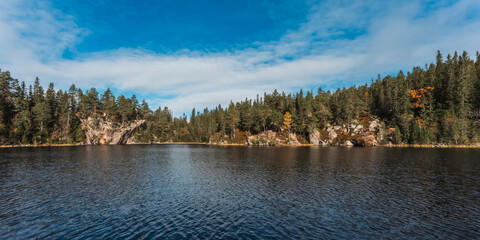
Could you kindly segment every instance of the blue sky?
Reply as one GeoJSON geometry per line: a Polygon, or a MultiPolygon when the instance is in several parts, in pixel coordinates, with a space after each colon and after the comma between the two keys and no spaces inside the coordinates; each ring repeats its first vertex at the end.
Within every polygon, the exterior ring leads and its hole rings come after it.
{"type": "Polygon", "coordinates": [[[436,1],[322,1],[308,0],[302,1],[284,0],[252,1],[214,0],[210,1],[190,0],[147,0],[143,1],[109,0],[20,0],[14,1],[0,0],[0,69],[12,71],[13,76],[30,84],[37,75],[45,85],[53,81],[58,88],[66,89],[72,83],[85,89],[93,86],[102,91],[109,87],[117,94],[136,94],[138,99],[146,99],[153,108],[167,105],[178,115],[190,112],[193,107],[200,109],[243,99],[275,90],[294,92],[301,88],[311,90],[321,87],[326,89],[363,84],[378,75],[395,74],[401,69],[408,71],[414,66],[422,66],[433,61],[437,50],[447,53],[466,50],[473,58],[480,47],[480,5],[478,0],[436,1]]]}
{"type": "Polygon", "coordinates": [[[248,47],[257,42],[265,42],[279,39],[287,30],[298,28],[300,23],[306,22],[309,6],[304,0],[296,2],[287,0],[267,1],[248,0],[244,1],[231,1],[219,0],[213,1],[185,0],[109,1],[75,0],[56,0],[52,2],[52,6],[66,14],[73,16],[82,28],[87,28],[90,32],[76,48],[78,52],[102,51],[107,49],[128,48],[142,47],[157,52],[168,53],[186,49],[197,51],[221,51],[227,49],[248,47]]]}

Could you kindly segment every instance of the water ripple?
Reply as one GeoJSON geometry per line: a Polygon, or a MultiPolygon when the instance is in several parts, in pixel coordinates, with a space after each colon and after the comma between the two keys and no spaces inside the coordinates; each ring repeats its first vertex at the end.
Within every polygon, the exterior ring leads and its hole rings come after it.
{"type": "Polygon", "coordinates": [[[476,149],[453,149],[327,148],[303,147],[257,148],[189,146],[100,146],[96,147],[0,149],[0,239],[275,239],[371,239],[384,238],[391,239],[432,238],[480,239],[480,151],[476,149]]]}

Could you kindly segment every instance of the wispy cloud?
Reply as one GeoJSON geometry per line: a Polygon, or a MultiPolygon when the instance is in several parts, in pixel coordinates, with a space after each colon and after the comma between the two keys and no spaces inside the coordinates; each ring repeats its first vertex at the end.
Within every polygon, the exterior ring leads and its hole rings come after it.
{"type": "Polygon", "coordinates": [[[141,97],[145,95],[152,105],[169,106],[178,115],[184,112],[188,113],[192,107],[200,108],[226,104],[231,100],[239,100],[276,89],[288,91],[293,91],[303,87],[319,86],[338,87],[345,85],[363,84],[378,73],[390,73],[432,61],[436,50],[447,52],[468,50],[472,53],[480,48],[480,9],[478,2],[474,0],[463,0],[452,3],[433,6],[421,1],[407,3],[392,1],[380,4],[376,1],[329,1],[312,4],[308,21],[296,29],[289,30],[282,38],[275,41],[252,44],[252,48],[239,50],[233,49],[222,52],[194,52],[185,50],[168,54],[160,54],[144,49],[115,49],[92,53],[79,53],[77,58],[72,60],[61,58],[65,50],[75,51],[76,46],[89,31],[77,26],[74,19],[53,9],[46,3],[32,3],[28,1],[0,1],[0,66],[11,71],[22,80],[33,80],[36,75],[44,81],[51,81],[64,88],[73,83],[83,88],[94,86],[102,89],[108,87],[136,92],[141,97]]]}

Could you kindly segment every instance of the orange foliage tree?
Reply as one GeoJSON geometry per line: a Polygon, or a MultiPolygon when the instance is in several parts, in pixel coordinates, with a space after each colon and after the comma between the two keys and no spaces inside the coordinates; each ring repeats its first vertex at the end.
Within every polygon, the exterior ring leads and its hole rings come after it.
{"type": "Polygon", "coordinates": [[[418,89],[419,90],[409,90],[409,92],[411,96],[413,99],[413,103],[415,108],[419,108],[423,107],[422,98],[424,96],[427,94],[430,94],[434,89],[434,87],[428,86],[427,87],[418,89]]]}

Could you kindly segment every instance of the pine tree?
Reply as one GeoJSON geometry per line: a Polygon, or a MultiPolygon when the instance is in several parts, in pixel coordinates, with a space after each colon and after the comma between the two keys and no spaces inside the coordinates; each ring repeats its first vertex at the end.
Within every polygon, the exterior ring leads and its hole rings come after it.
{"type": "Polygon", "coordinates": [[[47,137],[48,137],[47,125],[48,121],[52,118],[51,112],[51,108],[50,107],[46,101],[42,101],[42,102],[37,103],[32,110],[34,118],[34,119],[37,123],[38,129],[38,133],[35,140],[41,143],[45,142],[47,137]]]}
{"type": "Polygon", "coordinates": [[[227,113],[227,129],[229,129],[230,135],[233,140],[236,136],[236,132],[237,126],[239,119],[239,113],[234,103],[232,102],[231,102],[228,108],[227,113]]]}
{"type": "Polygon", "coordinates": [[[11,123],[10,119],[11,119],[14,113],[14,106],[11,100],[11,86],[10,86],[12,79],[9,72],[0,72],[0,141],[7,144],[9,136],[9,131],[11,123]]]}
{"type": "Polygon", "coordinates": [[[53,129],[55,122],[55,121],[58,117],[56,114],[57,103],[56,98],[56,93],[54,89],[54,84],[50,83],[45,95],[45,100],[48,107],[49,108],[50,118],[46,120],[45,125],[46,123],[47,132],[49,132],[53,129]]]}
{"type": "Polygon", "coordinates": [[[109,88],[107,88],[107,89],[102,95],[100,101],[103,106],[106,116],[110,118],[115,119],[117,112],[117,105],[115,97],[109,88]]]}

